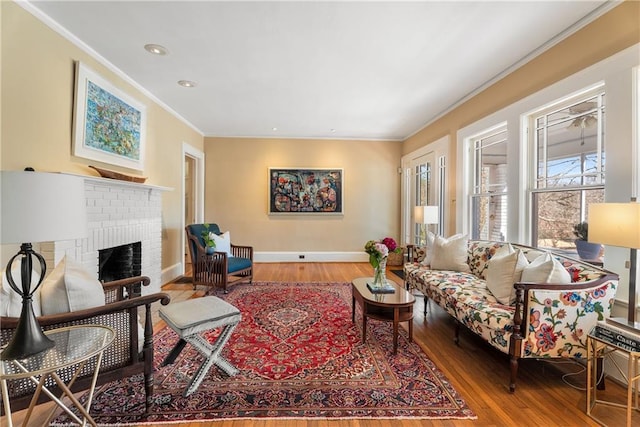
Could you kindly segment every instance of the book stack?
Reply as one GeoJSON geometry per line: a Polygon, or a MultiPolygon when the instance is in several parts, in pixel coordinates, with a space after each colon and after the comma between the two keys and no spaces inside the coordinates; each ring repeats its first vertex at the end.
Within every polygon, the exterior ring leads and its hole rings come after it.
{"type": "Polygon", "coordinates": [[[636,329],[629,327],[625,322],[617,321],[613,319],[606,319],[608,320],[598,322],[591,333],[593,337],[605,342],[613,345],[625,351],[632,352],[640,352],[640,331],[636,329]]]}
{"type": "Polygon", "coordinates": [[[377,286],[372,283],[367,282],[367,287],[372,294],[391,294],[395,293],[395,289],[393,285],[389,284],[388,282],[383,285],[377,286]]]}

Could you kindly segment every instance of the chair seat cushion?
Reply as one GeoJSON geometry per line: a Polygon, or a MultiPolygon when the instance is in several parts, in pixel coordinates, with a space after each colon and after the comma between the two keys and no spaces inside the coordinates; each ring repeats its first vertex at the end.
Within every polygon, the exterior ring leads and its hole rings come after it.
{"type": "Polygon", "coordinates": [[[250,259],[239,257],[228,257],[228,273],[232,273],[240,271],[251,267],[252,263],[250,259]]]}
{"type": "Polygon", "coordinates": [[[184,301],[172,303],[159,309],[159,315],[181,338],[232,323],[236,323],[240,321],[241,316],[240,312],[236,307],[217,297],[213,296],[207,296],[205,297],[192,299],[184,301]]]}

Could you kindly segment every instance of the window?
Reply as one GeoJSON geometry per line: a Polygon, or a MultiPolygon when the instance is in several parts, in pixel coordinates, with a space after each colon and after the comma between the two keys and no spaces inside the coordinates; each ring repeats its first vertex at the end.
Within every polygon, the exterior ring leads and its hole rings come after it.
{"type": "Polygon", "coordinates": [[[507,131],[506,126],[502,126],[471,139],[473,152],[472,157],[473,181],[470,208],[471,206],[471,234],[473,239],[502,241],[506,240],[507,202],[507,131]]]}
{"type": "Polygon", "coordinates": [[[601,87],[577,99],[569,100],[531,116],[533,127],[533,147],[535,174],[532,184],[532,243],[537,246],[571,250],[575,249],[573,227],[577,223],[587,221],[587,208],[589,203],[604,202],[605,166],[604,141],[605,95],[601,87]]]}

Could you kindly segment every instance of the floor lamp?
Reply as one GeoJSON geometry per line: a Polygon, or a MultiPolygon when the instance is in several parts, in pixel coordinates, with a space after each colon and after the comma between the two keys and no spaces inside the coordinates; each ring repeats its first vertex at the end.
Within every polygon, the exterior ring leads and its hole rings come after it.
{"type": "Polygon", "coordinates": [[[628,308],[627,321],[622,321],[640,332],[640,323],[636,322],[637,300],[636,286],[637,264],[637,250],[640,246],[640,203],[634,201],[627,203],[602,203],[590,204],[588,212],[589,230],[588,241],[608,245],[622,247],[630,249],[628,308]]]}
{"type": "Polygon", "coordinates": [[[57,173],[45,173],[30,171],[2,171],[0,176],[1,186],[1,208],[2,220],[0,240],[4,244],[21,244],[20,251],[9,260],[6,270],[6,277],[11,289],[22,297],[21,312],[17,326],[11,339],[0,355],[1,360],[23,359],[52,347],[54,343],[44,334],[33,311],[32,297],[44,279],[46,271],[46,264],[42,255],[34,251],[31,242],[43,242],[68,240],[85,237],[87,232],[84,178],[57,173]],[[20,260],[20,285],[16,284],[14,279],[13,264],[20,260]],[[39,279],[31,276],[34,269],[40,273],[39,279]]]}

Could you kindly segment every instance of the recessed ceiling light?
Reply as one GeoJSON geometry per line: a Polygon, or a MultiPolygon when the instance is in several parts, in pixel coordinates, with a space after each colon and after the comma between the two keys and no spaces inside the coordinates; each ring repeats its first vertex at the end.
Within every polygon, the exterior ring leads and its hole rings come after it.
{"type": "Polygon", "coordinates": [[[197,86],[197,83],[193,81],[185,80],[182,80],[178,81],[178,83],[179,85],[184,87],[191,88],[197,86]]]}
{"type": "Polygon", "coordinates": [[[279,129],[277,127],[273,127],[272,129],[273,131],[277,131],[279,129]]]}
{"type": "Polygon", "coordinates": [[[336,131],[336,129],[330,129],[331,134],[332,133],[335,133],[336,131]]]}
{"type": "Polygon", "coordinates": [[[156,44],[146,44],[144,47],[148,52],[157,55],[163,56],[169,54],[168,49],[167,49],[163,46],[156,44]]]}

